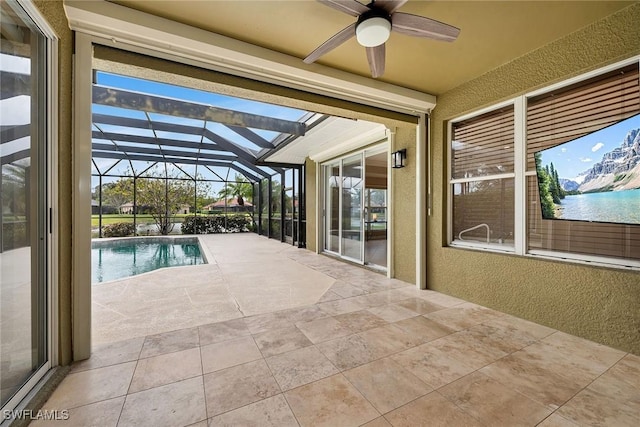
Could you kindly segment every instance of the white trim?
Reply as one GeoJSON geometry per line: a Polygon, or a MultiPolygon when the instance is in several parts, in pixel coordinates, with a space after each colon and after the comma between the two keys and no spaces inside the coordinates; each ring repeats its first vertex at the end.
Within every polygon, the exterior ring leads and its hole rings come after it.
{"type": "Polygon", "coordinates": [[[512,246],[504,244],[503,245],[476,241],[468,241],[456,239],[450,243],[450,247],[457,247],[461,248],[481,250],[495,252],[505,253],[509,253],[514,254],[516,249],[512,246]]]}
{"type": "Polygon", "coordinates": [[[467,183],[471,182],[484,181],[492,180],[503,179],[515,178],[515,171],[510,173],[499,174],[489,175],[484,175],[473,177],[468,178],[464,178],[450,179],[449,184],[467,183]]]}
{"type": "Polygon", "coordinates": [[[428,149],[424,146],[428,144],[427,129],[426,124],[427,120],[427,116],[423,113],[419,119],[416,135],[416,204],[415,208],[416,222],[416,233],[415,252],[416,273],[415,281],[417,289],[426,289],[426,205],[425,201],[426,185],[426,175],[425,171],[427,159],[426,153],[428,149]]]}
{"type": "Polygon", "coordinates": [[[65,2],[64,7],[72,30],[111,40],[111,44],[124,43],[185,59],[194,60],[211,69],[270,83],[298,89],[414,115],[421,112],[427,112],[434,108],[436,100],[434,96],[402,87],[389,84],[317,64],[304,64],[301,59],[152,15],[103,1],[87,2],[65,2]]]}
{"type": "Polygon", "coordinates": [[[520,97],[515,100],[514,107],[514,205],[514,227],[513,234],[515,253],[521,255],[526,254],[526,248],[527,234],[526,230],[527,224],[526,217],[527,219],[527,186],[525,174],[527,164],[526,153],[526,103],[523,97],[520,97]]]}
{"type": "Polygon", "coordinates": [[[91,345],[91,245],[90,228],[91,212],[91,149],[92,97],[91,93],[93,49],[91,38],[84,33],[75,33],[75,39],[73,105],[73,215],[74,229],[72,247],[72,259],[73,263],[72,274],[72,324],[73,360],[77,361],[89,358],[91,345]]]}
{"type": "Polygon", "coordinates": [[[447,208],[445,216],[446,222],[446,229],[447,235],[445,241],[447,245],[451,244],[453,240],[453,186],[451,182],[452,169],[451,166],[452,151],[453,129],[453,121],[447,121],[447,141],[445,153],[446,153],[446,164],[445,166],[447,182],[446,196],[446,206],[447,208]]]}
{"type": "MultiPolygon", "coordinates": [[[[517,97],[480,109],[455,118],[448,121],[450,124],[455,123],[473,118],[484,114],[489,113],[514,104],[517,98],[517,97]]],[[[452,137],[452,134],[449,135],[452,137]]]]}
{"type": "Polygon", "coordinates": [[[573,253],[568,253],[544,250],[529,250],[526,256],[546,259],[558,261],[569,261],[574,263],[578,263],[612,268],[636,270],[640,270],[640,261],[630,260],[631,259],[611,258],[600,256],[595,256],[573,253]]]}
{"type": "Polygon", "coordinates": [[[386,202],[387,210],[387,271],[386,269],[387,278],[391,278],[395,277],[395,271],[393,258],[395,241],[394,224],[395,213],[394,210],[395,203],[392,203],[393,197],[393,169],[390,160],[390,153],[393,151],[395,135],[395,128],[386,130],[387,138],[386,146],[387,148],[387,198],[386,202]]]}

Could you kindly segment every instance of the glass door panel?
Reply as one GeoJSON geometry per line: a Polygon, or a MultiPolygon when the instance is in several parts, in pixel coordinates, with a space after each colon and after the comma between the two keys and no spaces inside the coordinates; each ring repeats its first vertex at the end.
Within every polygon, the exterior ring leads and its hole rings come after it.
{"type": "Polygon", "coordinates": [[[2,75],[2,92],[0,122],[3,133],[2,147],[0,149],[1,183],[0,248],[0,386],[2,409],[17,394],[23,393],[22,386],[48,362],[47,331],[47,229],[47,219],[46,102],[46,41],[17,3],[2,1],[0,5],[2,44],[0,56],[0,71],[2,75]]]}
{"type": "Polygon", "coordinates": [[[340,210],[339,206],[340,200],[340,166],[337,164],[328,165],[324,167],[325,183],[325,249],[332,252],[339,253],[340,249],[340,243],[339,238],[340,234],[340,210]]]}
{"type": "Polygon", "coordinates": [[[342,247],[342,255],[362,263],[363,259],[363,209],[362,205],[363,187],[363,168],[362,155],[359,154],[343,160],[342,169],[342,201],[341,199],[342,227],[341,239],[342,247]]]}

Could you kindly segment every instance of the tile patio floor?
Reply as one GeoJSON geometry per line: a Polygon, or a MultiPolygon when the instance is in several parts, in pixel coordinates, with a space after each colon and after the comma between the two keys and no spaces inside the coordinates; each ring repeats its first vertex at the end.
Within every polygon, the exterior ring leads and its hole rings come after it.
{"type": "MultiPolygon", "coordinates": [[[[204,311],[200,323],[155,334],[134,335],[143,329],[128,329],[130,338],[95,345],[91,359],[75,364],[43,409],[70,409],[70,420],[51,425],[78,426],[378,426],[578,426],[583,425],[640,426],[640,357],[632,355],[433,291],[420,291],[411,285],[318,255],[251,235],[237,240],[259,251],[270,246],[274,252],[258,254],[258,261],[269,261],[268,274],[254,275],[253,281],[290,290],[279,294],[282,301],[266,297],[265,308],[285,306],[290,308],[245,317],[241,307],[259,307],[250,295],[238,298],[240,292],[221,275],[199,278],[215,282],[212,292],[226,290],[237,303],[239,315],[229,312],[230,319],[208,321],[204,311]],[[305,295],[318,295],[314,304],[299,304],[308,297],[291,296],[296,286],[309,288],[305,295]],[[285,270],[293,266],[298,277],[295,283],[278,283],[278,273],[289,280],[285,270]]],[[[221,271],[240,272],[242,268],[225,264],[234,262],[237,248],[219,253],[212,241],[207,243],[221,271]]],[[[216,300],[205,292],[200,296],[206,301],[216,300]]],[[[47,424],[35,421],[33,427],[47,424]]]]}

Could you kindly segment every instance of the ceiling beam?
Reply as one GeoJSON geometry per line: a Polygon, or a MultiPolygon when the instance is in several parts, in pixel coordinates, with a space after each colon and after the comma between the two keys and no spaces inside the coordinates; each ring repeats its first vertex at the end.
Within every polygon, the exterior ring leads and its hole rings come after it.
{"type": "Polygon", "coordinates": [[[186,164],[219,167],[229,167],[242,174],[253,181],[259,181],[260,178],[242,169],[233,163],[227,162],[207,160],[184,159],[172,157],[160,157],[134,154],[130,155],[120,152],[98,152],[93,156],[96,158],[100,158],[124,160],[139,161],[162,162],[181,164],[186,164]]]}
{"type": "Polygon", "coordinates": [[[231,161],[237,160],[237,157],[233,156],[215,154],[192,151],[169,150],[153,148],[141,147],[121,146],[113,144],[93,143],[92,146],[92,150],[121,152],[129,154],[148,154],[162,156],[173,156],[200,159],[222,160],[231,161]]]}
{"type": "Polygon", "coordinates": [[[262,148],[273,149],[274,145],[273,144],[250,129],[242,127],[236,126],[227,125],[227,127],[242,137],[262,148]]]}
{"type": "Polygon", "coordinates": [[[220,151],[225,151],[213,143],[206,143],[169,139],[149,137],[108,132],[92,131],[92,138],[105,140],[135,143],[154,145],[161,145],[174,147],[220,151]]]}
{"type": "Polygon", "coordinates": [[[267,130],[301,136],[305,133],[306,124],[299,122],[291,121],[214,107],[212,106],[140,93],[94,85],[93,90],[93,103],[122,108],[194,119],[205,120],[221,124],[267,130]]]}

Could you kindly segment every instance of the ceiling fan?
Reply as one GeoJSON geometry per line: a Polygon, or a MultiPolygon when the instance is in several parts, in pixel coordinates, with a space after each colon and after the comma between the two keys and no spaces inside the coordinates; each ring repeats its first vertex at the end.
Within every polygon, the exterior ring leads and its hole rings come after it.
{"type": "Polygon", "coordinates": [[[385,62],[385,43],[388,39],[391,31],[406,35],[450,42],[456,39],[460,31],[459,29],[450,25],[425,17],[396,11],[409,0],[373,0],[366,5],[356,0],[316,0],[325,5],[358,18],[357,21],[342,30],[323,43],[304,59],[304,63],[312,63],[323,55],[336,48],[351,38],[355,36],[359,44],[365,47],[371,73],[374,78],[380,77],[384,74],[385,62]]]}

